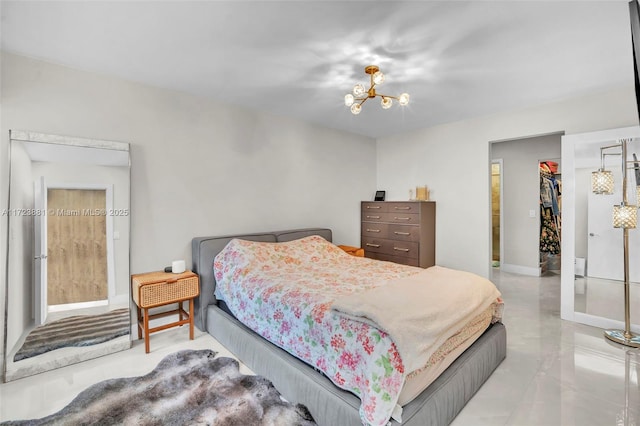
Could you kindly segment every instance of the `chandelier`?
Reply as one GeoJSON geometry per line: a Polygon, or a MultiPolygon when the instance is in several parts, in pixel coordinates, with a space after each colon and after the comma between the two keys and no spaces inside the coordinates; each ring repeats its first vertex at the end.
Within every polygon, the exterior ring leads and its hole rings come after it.
{"type": "Polygon", "coordinates": [[[374,65],[365,66],[365,73],[370,75],[370,85],[369,89],[365,89],[365,86],[360,83],[356,84],[353,89],[353,94],[348,94],[344,96],[345,105],[350,107],[351,112],[355,115],[359,114],[363,103],[370,98],[381,97],[381,105],[383,109],[389,109],[393,103],[393,99],[397,100],[400,105],[405,107],[409,102],[409,94],[403,93],[397,97],[386,95],[376,93],[375,87],[385,81],[385,75],[380,71],[378,66],[374,65]]]}

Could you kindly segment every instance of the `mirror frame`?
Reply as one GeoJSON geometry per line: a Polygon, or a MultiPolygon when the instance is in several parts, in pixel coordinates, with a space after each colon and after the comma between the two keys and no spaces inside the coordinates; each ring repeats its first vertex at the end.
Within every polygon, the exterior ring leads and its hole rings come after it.
{"type": "MultiPolygon", "coordinates": [[[[127,255],[127,274],[130,279],[131,263],[131,161],[130,143],[124,142],[76,137],[19,130],[9,130],[8,157],[8,168],[7,205],[8,211],[16,207],[11,204],[11,191],[13,175],[12,171],[13,163],[13,141],[40,143],[75,148],[87,148],[127,152],[127,164],[123,164],[119,167],[127,167],[128,193],[127,201],[129,210],[127,230],[128,234],[127,255]]],[[[8,382],[7,366],[9,363],[8,359],[13,348],[8,348],[9,310],[9,290],[11,253],[11,214],[7,214],[6,222],[7,230],[5,274],[5,284],[4,323],[2,371],[0,371],[2,382],[8,382]]],[[[68,362],[56,363],[49,368],[35,368],[33,372],[26,374],[20,373],[8,379],[15,380],[55,368],[73,364],[104,355],[108,352],[86,357],[76,356],[68,362]]],[[[127,307],[129,311],[129,335],[128,344],[123,344],[121,348],[111,352],[125,350],[131,347],[132,339],[131,299],[129,282],[127,282],[128,291],[126,295],[127,299],[127,307]]],[[[33,282],[27,284],[33,286],[33,282]]]]}

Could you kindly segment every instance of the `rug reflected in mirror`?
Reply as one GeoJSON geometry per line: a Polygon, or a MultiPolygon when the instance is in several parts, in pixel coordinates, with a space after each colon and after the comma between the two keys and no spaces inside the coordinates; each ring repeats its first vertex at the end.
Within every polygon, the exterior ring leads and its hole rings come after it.
{"type": "Polygon", "coordinates": [[[56,413],[40,419],[5,422],[1,425],[70,425],[82,424],[119,425],[123,424],[138,425],[178,425],[197,424],[221,426],[241,425],[246,426],[307,426],[316,425],[308,410],[301,404],[295,405],[284,400],[269,380],[260,376],[240,374],[238,360],[226,357],[215,358],[216,352],[209,350],[186,350],[174,353],[164,358],[155,369],[145,376],[105,380],[86,389],[64,408],[56,413]]]}
{"type": "Polygon", "coordinates": [[[129,308],[123,309],[116,309],[103,314],[95,315],[84,315],[74,316],[54,321],[41,326],[37,327],[29,333],[20,349],[15,353],[14,362],[36,356],[51,351],[65,347],[81,347],[100,344],[130,333],[129,308]]]}

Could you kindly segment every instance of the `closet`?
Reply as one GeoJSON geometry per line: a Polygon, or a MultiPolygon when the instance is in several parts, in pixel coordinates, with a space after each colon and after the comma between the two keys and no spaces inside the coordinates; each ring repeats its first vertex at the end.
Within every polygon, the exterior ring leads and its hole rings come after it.
{"type": "Polygon", "coordinates": [[[561,214],[561,196],[562,192],[561,179],[558,169],[558,163],[553,161],[540,161],[539,166],[540,194],[540,240],[539,244],[541,272],[560,270],[561,214]]]}

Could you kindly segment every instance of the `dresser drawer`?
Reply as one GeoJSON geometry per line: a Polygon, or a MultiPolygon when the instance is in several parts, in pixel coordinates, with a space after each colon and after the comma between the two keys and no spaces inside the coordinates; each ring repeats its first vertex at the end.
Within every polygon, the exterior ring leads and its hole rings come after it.
{"type": "Polygon", "coordinates": [[[361,202],[361,211],[364,218],[365,213],[377,213],[388,212],[388,203],[382,202],[361,202]]]}
{"type": "Polygon", "coordinates": [[[420,219],[418,214],[405,213],[377,212],[363,212],[362,217],[362,222],[383,222],[388,223],[411,224],[418,224],[420,219]]]}
{"type": "Polygon", "coordinates": [[[419,213],[420,203],[412,202],[392,202],[388,204],[387,211],[393,213],[419,213]]]}
{"type": "Polygon", "coordinates": [[[369,252],[364,255],[368,258],[384,261],[387,261],[410,266],[414,266],[419,267],[419,260],[416,258],[409,258],[389,255],[381,253],[369,252]]]}
{"type": "Polygon", "coordinates": [[[420,227],[412,225],[406,226],[408,225],[387,224],[387,236],[386,238],[394,240],[403,241],[410,241],[419,242],[420,238],[420,227]]]}
{"type": "Polygon", "coordinates": [[[386,222],[392,223],[411,224],[418,224],[420,220],[420,215],[416,213],[391,212],[386,213],[386,222]]]}
{"type": "Polygon", "coordinates": [[[388,238],[388,228],[390,225],[383,223],[367,222],[363,222],[361,226],[361,237],[382,238],[388,238]]]}
{"type": "Polygon", "coordinates": [[[378,253],[402,257],[414,258],[417,259],[419,254],[419,244],[415,242],[403,241],[396,241],[379,238],[362,237],[362,247],[365,249],[365,253],[370,252],[378,253]]]}
{"type": "Polygon", "coordinates": [[[387,213],[379,212],[363,212],[362,217],[362,221],[373,222],[386,222],[387,220],[388,215],[387,213]]]}

